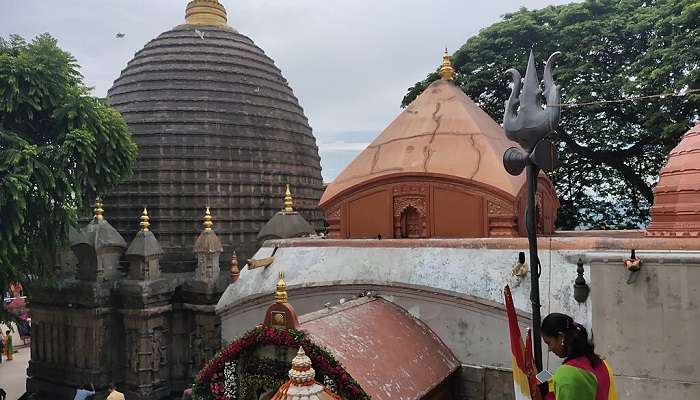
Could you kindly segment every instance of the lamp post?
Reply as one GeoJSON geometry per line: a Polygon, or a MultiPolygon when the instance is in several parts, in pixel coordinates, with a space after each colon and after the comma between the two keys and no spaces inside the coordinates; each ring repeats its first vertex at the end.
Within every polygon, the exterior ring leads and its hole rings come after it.
{"type": "Polygon", "coordinates": [[[531,271],[531,294],[533,330],[533,347],[537,371],[542,371],[542,357],[540,323],[541,325],[539,286],[539,279],[541,268],[537,252],[537,212],[535,204],[535,197],[537,189],[537,180],[540,170],[547,172],[552,171],[554,164],[554,150],[550,137],[558,125],[560,110],[560,87],[554,84],[552,73],[552,63],[559,53],[555,52],[548,58],[544,71],[544,91],[541,90],[535,66],[533,54],[531,50],[525,77],[521,84],[521,74],[516,69],[509,69],[513,79],[513,89],[506,104],[503,125],[507,137],[519,144],[521,148],[511,147],[504,153],[503,164],[509,174],[516,176],[526,169],[528,195],[527,200],[526,223],[529,247],[531,271]],[[544,97],[546,107],[542,102],[544,97]]]}

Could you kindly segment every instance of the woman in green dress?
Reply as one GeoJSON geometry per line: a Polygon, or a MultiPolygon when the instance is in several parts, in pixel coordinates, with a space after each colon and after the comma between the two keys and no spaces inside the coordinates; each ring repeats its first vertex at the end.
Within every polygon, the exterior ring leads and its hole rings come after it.
{"type": "Polygon", "coordinates": [[[593,343],[588,337],[586,328],[573,320],[570,316],[558,313],[551,313],[542,322],[541,329],[543,341],[548,345],[548,350],[564,360],[563,364],[559,367],[548,384],[548,392],[545,396],[545,400],[617,400],[617,396],[612,371],[608,364],[595,353],[593,343]]]}

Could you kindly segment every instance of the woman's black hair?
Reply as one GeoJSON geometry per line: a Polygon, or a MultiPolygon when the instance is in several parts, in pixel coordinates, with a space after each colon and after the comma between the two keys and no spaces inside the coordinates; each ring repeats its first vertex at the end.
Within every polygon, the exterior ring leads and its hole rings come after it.
{"type": "Polygon", "coordinates": [[[595,352],[593,340],[589,340],[586,328],[580,324],[576,323],[573,318],[567,315],[559,313],[551,313],[544,318],[541,325],[541,331],[543,335],[555,337],[560,334],[564,334],[565,356],[565,360],[570,360],[582,356],[584,356],[588,358],[592,366],[597,366],[601,359],[595,352]]]}

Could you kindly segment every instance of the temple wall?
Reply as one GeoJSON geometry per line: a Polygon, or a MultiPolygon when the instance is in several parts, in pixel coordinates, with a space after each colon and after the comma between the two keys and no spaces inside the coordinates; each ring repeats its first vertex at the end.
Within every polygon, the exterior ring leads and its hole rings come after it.
{"type": "MultiPolygon", "coordinates": [[[[280,247],[275,254],[275,260],[269,268],[256,270],[242,269],[239,281],[227,289],[217,305],[217,311],[222,317],[222,340],[229,342],[260,323],[264,310],[269,304],[279,271],[284,271],[291,302],[300,315],[323,308],[325,304],[337,304],[341,298],[348,299],[368,290],[398,304],[430,326],[445,342],[463,363],[501,367],[510,367],[511,355],[506,351],[508,340],[502,301],[502,290],[507,283],[511,286],[516,308],[525,312],[521,318],[525,321],[531,310],[529,302],[530,277],[518,278],[510,274],[521,249],[494,250],[429,247],[414,248],[294,247],[280,247]]],[[[576,275],[577,252],[555,252],[541,257],[542,275],[540,286],[544,314],[551,311],[567,312],[588,326],[590,301],[579,305],[573,298],[573,281],[576,275]]],[[[262,258],[270,255],[273,248],[263,247],[255,257],[262,258]]]]}
{"type": "MultiPolygon", "coordinates": [[[[523,213],[517,211],[524,205],[524,191],[516,197],[495,187],[471,180],[437,174],[423,174],[398,173],[357,185],[322,204],[328,225],[328,236],[333,238],[429,238],[512,237],[525,234],[524,225],[516,216],[523,213]]],[[[553,188],[547,179],[541,178],[542,187],[538,200],[540,209],[538,225],[541,232],[552,233],[558,204],[553,188]]]]}
{"type": "MultiPolygon", "coordinates": [[[[237,283],[228,287],[217,306],[217,312],[222,316],[222,339],[227,343],[260,322],[266,307],[270,303],[279,271],[284,271],[289,290],[290,301],[301,315],[348,299],[368,290],[398,304],[420,319],[436,332],[463,364],[497,368],[510,367],[510,356],[501,290],[506,283],[511,285],[516,308],[523,312],[520,322],[528,324],[530,276],[523,278],[511,277],[511,270],[519,251],[527,251],[526,241],[464,243],[457,241],[425,240],[419,241],[324,241],[303,245],[299,242],[289,245],[279,242],[273,264],[265,269],[243,270],[237,283]]],[[[657,242],[645,240],[566,243],[560,239],[550,240],[546,238],[540,240],[542,316],[552,312],[565,312],[593,330],[598,352],[609,360],[617,377],[621,399],[700,398],[700,370],[693,365],[700,353],[691,341],[700,327],[700,251],[666,250],[653,252],[639,249],[657,242]],[[585,277],[591,288],[591,294],[585,303],[580,304],[572,297],[578,257],[585,261],[585,277]],[[628,286],[622,262],[633,248],[637,248],[637,256],[643,260],[643,267],[636,282],[628,286]]],[[[545,367],[554,370],[560,362],[556,357],[545,357],[545,367]]],[[[263,247],[255,258],[269,257],[272,247],[263,247]]]]}
{"type": "Polygon", "coordinates": [[[700,251],[652,252],[637,251],[637,257],[642,259],[642,268],[636,281],[628,286],[621,262],[629,254],[620,252],[587,254],[592,266],[592,285],[595,292],[592,311],[597,351],[607,356],[617,376],[618,391],[622,399],[700,399],[700,367],[696,364],[700,353],[697,344],[697,333],[700,327],[700,251]]]}

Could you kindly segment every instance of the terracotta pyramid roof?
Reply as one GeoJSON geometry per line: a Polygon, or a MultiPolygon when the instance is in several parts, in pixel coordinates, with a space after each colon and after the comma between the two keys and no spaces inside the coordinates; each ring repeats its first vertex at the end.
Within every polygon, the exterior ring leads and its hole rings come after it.
{"type": "Polygon", "coordinates": [[[495,187],[516,197],[525,182],[525,174],[515,177],[508,174],[502,166],[502,157],[505,149],[517,145],[506,138],[502,128],[457,87],[451,81],[439,80],[432,84],[419,96],[364,150],[329,184],[321,199],[322,205],[344,190],[372,179],[400,173],[427,174],[440,174],[473,180],[495,187]]]}

